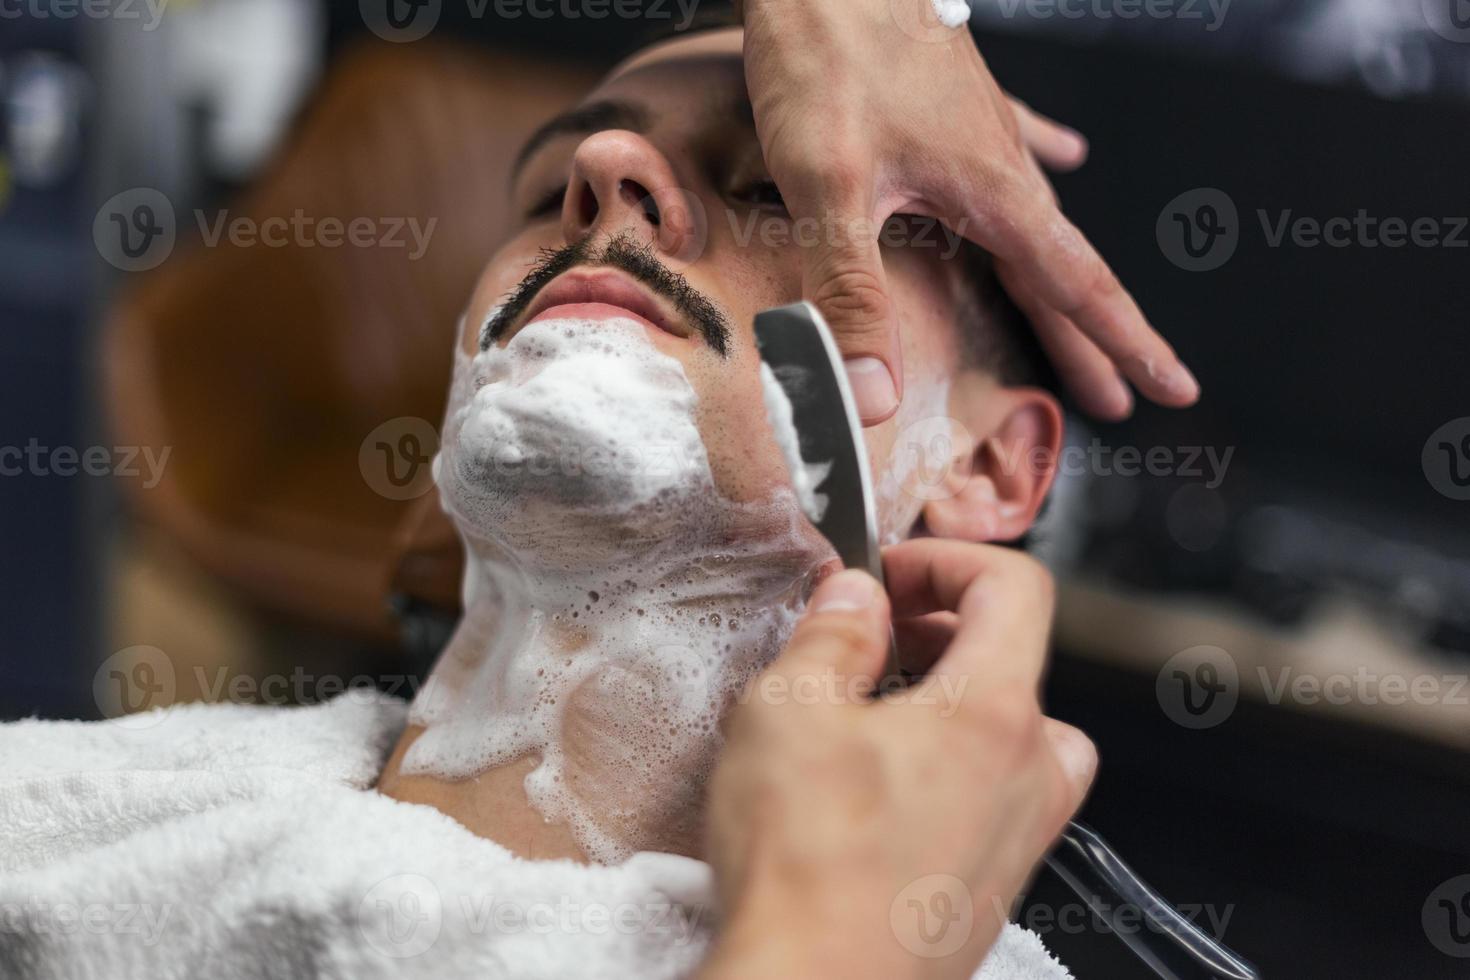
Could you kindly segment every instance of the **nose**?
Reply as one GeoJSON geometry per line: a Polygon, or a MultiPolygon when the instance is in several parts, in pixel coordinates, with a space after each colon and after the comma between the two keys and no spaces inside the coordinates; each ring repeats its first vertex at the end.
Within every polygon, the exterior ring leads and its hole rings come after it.
{"type": "Polygon", "coordinates": [[[684,262],[693,261],[693,249],[698,239],[696,215],[697,203],[690,193],[679,187],[673,168],[661,152],[643,136],[623,129],[598,132],[585,139],[575,152],[562,212],[562,231],[567,242],[577,242],[591,233],[612,236],[631,230],[639,239],[652,242],[667,258],[684,262]]]}

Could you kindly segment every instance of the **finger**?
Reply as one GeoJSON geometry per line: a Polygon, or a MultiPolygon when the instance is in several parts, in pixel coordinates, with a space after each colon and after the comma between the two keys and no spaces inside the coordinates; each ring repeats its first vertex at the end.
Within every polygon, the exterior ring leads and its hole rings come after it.
{"type": "Polygon", "coordinates": [[[830,328],[846,364],[849,381],[861,421],[866,427],[888,419],[895,412],[902,397],[902,355],[879,244],[880,226],[874,220],[872,176],[862,169],[841,171],[829,164],[823,170],[783,181],[783,174],[774,174],[798,227],[808,225],[817,229],[803,249],[803,296],[816,305],[830,328]]]}
{"type": "Polygon", "coordinates": [[[1198,400],[1199,385],[1165,340],[1152,328],[1133,299],[1089,242],[1037,188],[1033,180],[1011,181],[1015,189],[998,195],[999,213],[975,222],[982,231],[979,242],[1010,267],[1012,279],[1026,292],[1066,319],[1097,345],[1141,392],[1154,401],[1167,406],[1184,407],[1198,400]]]}
{"type": "Polygon", "coordinates": [[[1021,100],[1011,98],[1011,104],[1019,127],[1022,140],[1027,147],[1046,167],[1056,171],[1068,172],[1078,169],[1087,159],[1089,151],[1088,141],[1080,132],[1033,110],[1021,100]]]}
{"type": "Polygon", "coordinates": [[[884,573],[897,618],[909,618],[946,608],[958,613],[958,626],[952,641],[922,683],[930,686],[944,678],[967,677],[981,681],[977,684],[967,682],[966,699],[998,685],[1036,688],[1044,665],[1054,601],[1054,586],[1049,573],[1036,560],[1012,549],[925,538],[890,547],[884,551],[884,573]]]}
{"type": "Polygon", "coordinates": [[[1025,842],[1022,846],[1007,848],[994,854],[996,874],[1003,894],[1012,895],[1025,890],[1025,883],[1034,877],[1037,862],[1052,848],[1068,822],[1080,809],[1095,778],[1098,764],[1097,751],[1090,739],[1077,728],[1042,715],[1040,730],[1047,756],[1034,770],[1036,792],[1022,797],[1011,806],[1010,839],[1025,842]]]}
{"type": "Polygon", "coordinates": [[[1095,745],[1080,729],[1047,716],[1043,721],[1043,730],[1066,780],[1067,792],[1064,807],[1068,820],[1080,807],[1096,776],[1099,759],[1095,745]]]}
{"type": "Polygon", "coordinates": [[[923,676],[943,654],[951,642],[958,628],[958,615],[952,612],[943,611],[921,616],[893,621],[893,630],[901,668],[910,674],[923,676]]]}
{"type": "Polygon", "coordinates": [[[922,538],[905,541],[885,548],[882,553],[885,582],[896,620],[918,617],[941,611],[957,612],[966,589],[979,577],[1015,561],[1027,560],[1012,549],[939,538],[922,538]]]}
{"type": "Polygon", "coordinates": [[[882,588],[873,577],[859,570],[846,570],[829,577],[813,593],[806,613],[796,627],[785,649],[768,670],[791,681],[802,676],[834,674],[840,677],[864,677],[876,683],[884,668],[888,646],[889,606],[882,588]]]}
{"type": "Polygon", "coordinates": [[[1057,313],[1098,346],[1139,390],[1158,403],[1179,408],[1193,403],[1199,396],[1199,385],[1168,344],[1145,319],[1140,309],[1087,239],[1058,210],[1045,185],[1021,162],[983,161],[970,185],[987,189],[982,199],[954,199],[949,202],[953,213],[964,215],[965,236],[992,253],[999,264],[1008,266],[1011,285],[1057,313]]]}
{"type": "Polygon", "coordinates": [[[1126,419],[1133,411],[1133,395],[1111,360],[1071,322],[1029,292],[1017,276],[1011,275],[1006,263],[996,263],[998,278],[1019,309],[1027,316],[1043,348],[1067,390],[1071,392],[1081,409],[1089,415],[1109,421],[1126,419]]]}
{"type": "Polygon", "coordinates": [[[1038,688],[1045,663],[1054,604],[1054,588],[1049,573],[1035,560],[1016,552],[1009,562],[985,569],[966,588],[957,609],[961,621],[950,647],[930,671],[929,677],[968,677],[980,680],[977,691],[993,686],[1038,688]]]}

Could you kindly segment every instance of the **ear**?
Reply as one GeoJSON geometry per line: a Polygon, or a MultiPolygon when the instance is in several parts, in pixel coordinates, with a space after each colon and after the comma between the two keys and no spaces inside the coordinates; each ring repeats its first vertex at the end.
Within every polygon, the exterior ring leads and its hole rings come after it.
{"type": "Polygon", "coordinates": [[[1041,389],[972,382],[969,378],[957,386],[950,410],[973,437],[966,459],[956,459],[946,482],[945,493],[927,503],[922,512],[924,524],[935,536],[978,542],[1018,540],[1031,527],[1053,482],[1063,433],[1063,415],[1055,397],[1041,389]]]}

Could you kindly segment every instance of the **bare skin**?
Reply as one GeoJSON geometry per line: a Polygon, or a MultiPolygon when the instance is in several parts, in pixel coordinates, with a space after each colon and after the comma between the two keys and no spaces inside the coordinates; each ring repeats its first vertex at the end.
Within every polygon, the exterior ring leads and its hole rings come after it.
{"type": "Polygon", "coordinates": [[[524,778],[535,768],[538,760],[528,757],[502,767],[495,768],[469,780],[450,782],[433,777],[406,775],[400,771],[403,755],[424,730],[413,725],[404,733],[386,767],[378,787],[380,792],[398,799],[424,804],[440,810],[479,836],[494,840],[520,856],[534,860],[571,859],[586,863],[587,856],[565,824],[547,822],[531,805],[524,790],[524,778]]]}

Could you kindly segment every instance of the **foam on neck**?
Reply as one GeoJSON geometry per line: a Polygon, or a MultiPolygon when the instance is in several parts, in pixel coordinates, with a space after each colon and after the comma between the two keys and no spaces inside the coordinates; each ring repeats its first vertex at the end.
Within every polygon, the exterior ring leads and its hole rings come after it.
{"type": "Polygon", "coordinates": [[[529,324],[506,347],[459,359],[437,475],[444,503],[466,539],[465,620],[413,707],[412,721],[426,728],[404,758],[404,771],[460,780],[531,754],[540,762],[525,782],[529,801],[546,819],[566,821],[591,859],[612,864],[641,848],[656,847],[669,822],[694,819],[719,746],[718,720],[733,696],[782,648],[800,611],[810,575],[831,553],[805,522],[789,488],[757,503],[734,503],[719,496],[694,418],[696,397],[678,362],[655,349],[635,322],[559,320],[529,324]]]}

